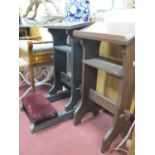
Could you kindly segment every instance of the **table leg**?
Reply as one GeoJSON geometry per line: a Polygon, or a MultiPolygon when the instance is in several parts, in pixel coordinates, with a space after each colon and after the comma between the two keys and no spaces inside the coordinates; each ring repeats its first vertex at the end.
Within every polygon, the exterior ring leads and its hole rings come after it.
{"type": "Polygon", "coordinates": [[[76,39],[72,37],[71,36],[72,42],[72,49],[71,58],[72,56],[71,63],[72,69],[71,84],[72,88],[71,86],[71,95],[70,99],[68,103],[65,107],[65,110],[69,111],[70,110],[74,108],[74,107],[77,103],[80,98],[81,95],[80,90],[81,79],[82,69],[82,47],[80,43],[80,40],[76,39]]]}
{"type": "Polygon", "coordinates": [[[126,131],[128,130],[126,130],[128,127],[130,122],[129,120],[125,120],[125,114],[124,110],[129,111],[130,109],[132,98],[134,88],[135,78],[135,72],[133,64],[134,60],[134,44],[129,44],[127,47],[122,50],[123,52],[123,66],[124,70],[123,71],[123,75],[120,86],[119,96],[117,104],[117,111],[114,115],[114,119],[112,127],[106,134],[103,141],[101,151],[104,152],[109,148],[111,144],[118,134],[122,134],[123,130],[126,131]]]}
{"type": "MultiPolygon", "coordinates": [[[[54,49],[53,54],[54,52],[54,77],[55,75],[53,87],[49,90],[49,94],[52,95],[56,93],[57,93],[58,90],[62,89],[62,85],[60,80],[61,72],[61,71],[66,72],[66,63],[67,59],[66,57],[66,53],[54,49]]],[[[59,30],[49,29],[48,31],[50,32],[53,38],[54,45],[52,46],[61,45],[65,45],[66,43],[67,35],[65,30],[59,30]]]]}
{"type": "MultiPolygon", "coordinates": [[[[80,106],[76,109],[74,117],[74,124],[76,125],[80,124],[81,120],[86,113],[89,112],[93,112],[93,115],[97,115],[99,113],[99,109],[100,109],[94,102],[89,99],[89,89],[91,88],[95,90],[96,88],[97,75],[97,71],[96,69],[89,66],[83,64],[82,67],[83,67],[82,72],[83,70],[82,77],[82,93],[81,102],[80,106]]],[[[83,42],[84,47],[83,54],[83,59],[93,58],[98,56],[98,54],[100,42],[88,41],[84,41],[86,42],[83,42]]]]}

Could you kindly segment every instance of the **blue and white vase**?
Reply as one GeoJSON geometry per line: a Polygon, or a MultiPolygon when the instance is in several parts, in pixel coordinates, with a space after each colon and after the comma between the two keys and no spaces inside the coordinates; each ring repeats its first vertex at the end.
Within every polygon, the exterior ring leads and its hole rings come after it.
{"type": "Polygon", "coordinates": [[[67,21],[72,22],[84,22],[89,20],[90,15],[89,0],[68,0],[65,5],[65,17],[67,21]]]}

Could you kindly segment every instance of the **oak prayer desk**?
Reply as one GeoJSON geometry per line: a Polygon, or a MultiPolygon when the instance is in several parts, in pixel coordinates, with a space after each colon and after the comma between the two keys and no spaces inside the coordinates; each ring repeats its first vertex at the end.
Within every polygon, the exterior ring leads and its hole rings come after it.
{"type": "Polygon", "coordinates": [[[81,39],[82,44],[83,48],[82,73],[82,92],[81,103],[79,107],[75,110],[74,123],[76,125],[80,124],[82,119],[87,112],[92,112],[94,116],[98,114],[101,107],[110,112],[114,116],[112,126],[105,135],[102,143],[102,147],[101,151],[103,152],[108,149],[115,137],[125,129],[129,123],[129,111],[131,103],[133,91],[134,91],[135,73],[134,64],[133,66],[135,54],[135,41],[134,28],[134,24],[124,23],[96,23],[92,25],[83,29],[74,31],[73,36],[81,39]],[[100,69],[104,71],[108,74],[112,75],[121,79],[119,91],[119,96],[116,103],[104,95],[97,92],[96,89],[97,73],[97,69],[100,69]],[[105,41],[116,44],[121,45],[121,52],[123,56],[123,61],[121,62],[116,61],[109,58],[99,57],[99,49],[101,41],[105,41]]]}

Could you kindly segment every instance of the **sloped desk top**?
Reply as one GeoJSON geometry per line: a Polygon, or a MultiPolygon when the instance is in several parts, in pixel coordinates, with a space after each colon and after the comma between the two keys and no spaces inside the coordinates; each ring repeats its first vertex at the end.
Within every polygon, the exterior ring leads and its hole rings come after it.
{"type": "Polygon", "coordinates": [[[134,23],[114,23],[110,22],[108,23],[95,23],[91,25],[90,26],[80,30],[76,30],[73,32],[73,36],[80,38],[94,40],[102,41],[106,41],[119,44],[126,45],[130,43],[130,42],[134,40],[135,36],[135,27],[134,23]]]}
{"type": "Polygon", "coordinates": [[[85,27],[91,24],[91,22],[58,22],[56,23],[52,23],[48,25],[44,26],[45,28],[60,29],[64,29],[69,30],[76,29],[80,28],[85,27]]]}

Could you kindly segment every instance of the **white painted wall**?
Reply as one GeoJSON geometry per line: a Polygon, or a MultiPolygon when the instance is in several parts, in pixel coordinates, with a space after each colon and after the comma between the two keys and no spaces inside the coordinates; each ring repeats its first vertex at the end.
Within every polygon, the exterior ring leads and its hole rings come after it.
{"type": "Polygon", "coordinates": [[[47,28],[39,28],[40,35],[42,36],[42,40],[45,41],[53,41],[53,39],[50,33],[49,33],[47,28]]]}
{"type": "MultiPolygon", "coordinates": [[[[98,10],[109,10],[112,6],[112,0],[90,0],[90,8],[92,13],[96,12],[98,10]]],[[[114,0],[114,8],[121,8],[125,7],[125,4],[126,0],[114,0]]],[[[64,10],[65,3],[69,0],[53,0],[62,11],[64,10]]],[[[19,0],[19,4],[20,8],[22,8],[24,10],[26,9],[29,3],[29,0],[19,0]]],[[[49,3],[48,5],[50,5],[49,3]]],[[[42,9],[43,11],[43,8],[42,9]]]]}

